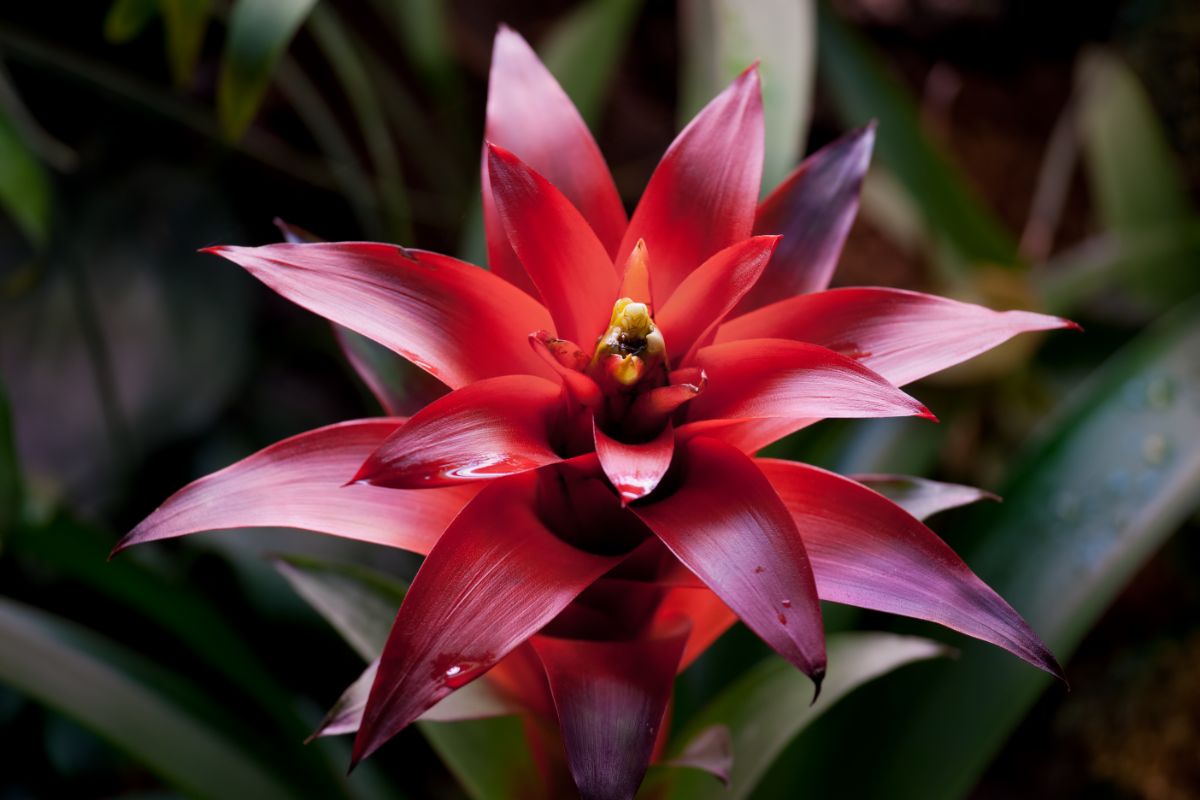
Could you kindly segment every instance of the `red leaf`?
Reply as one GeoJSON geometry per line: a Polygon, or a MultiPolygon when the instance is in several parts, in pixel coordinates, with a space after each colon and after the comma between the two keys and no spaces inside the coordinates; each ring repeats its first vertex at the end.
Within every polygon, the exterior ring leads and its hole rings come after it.
{"type": "Polygon", "coordinates": [[[593,379],[570,364],[565,364],[558,354],[567,352],[576,353],[583,356],[578,363],[585,366],[589,360],[573,343],[552,337],[545,331],[538,331],[530,334],[529,338],[530,344],[536,353],[558,373],[564,386],[575,400],[585,407],[597,408],[604,402],[604,396],[598,384],[593,379]]]}
{"type": "Polygon", "coordinates": [[[532,643],[546,668],[572,775],[583,800],[632,800],[647,769],[672,690],[675,674],[687,635],[686,623],[655,636],[625,641],[591,641],[536,637],[532,643]]]}
{"type": "Polygon", "coordinates": [[[400,491],[362,485],[344,485],[367,456],[405,421],[398,419],[373,419],[340,423],[288,438],[181,489],[121,540],[114,553],[132,545],[207,530],[252,527],[296,527],[427,554],[452,519],[479,490],[471,486],[419,491],[400,491]]]}
{"type": "Polygon", "coordinates": [[[821,599],[932,621],[999,646],[1061,679],[1063,672],[1046,646],[1011,606],[985,584],[933,532],[889,500],[848,479],[813,467],[793,462],[765,459],[756,461],[786,505],[807,548],[821,599]]]}
{"type": "Polygon", "coordinates": [[[619,561],[619,557],[594,555],[569,546],[544,526],[532,508],[538,476],[531,472],[490,482],[446,530],[418,572],[400,608],[381,659],[380,666],[355,743],[353,761],[359,762],[449,693],[482,675],[514,648],[544,626],[589,585],[619,561]]]}
{"type": "MultiPolygon", "coordinates": [[[[485,139],[510,151],[555,185],[588,221],[610,258],[614,257],[627,223],[624,209],[602,154],[569,98],[519,34],[502,25],[495,36],[489,82],[485,139]]],[[[519,286],[537,292],[513,252],[493,200],[485,145],[482,164],[482,196],[490,266],[497,274],[519,286]]]]}
{"type": "Polygon", "coordinates": [[[778,236],[759,236],[741,241],[716,253],[685,278],[655,316],[677,366],[686,366],[694,360],[697,349],[711,343],[712,335],[727,315],[758,280],[779,240],[778,236]]]}
{"type": "Polygon", "coordinates": [[[623,506],[650,494],[657,486],[669,468],[674,450],[674,431],[668,423],[658,436],[648,442],[633,444],[618,441],[610,437],[594,425],[594,436],[596,452],[603,470],[619,494],[623,506]]]}
{"type": "Polygon", "coordinates": [[[665,545],[770,646],[819,683],[825,668],[825,647],[815,584],[804,545],[788,511],[752,460],[729,445],[699,437],[687,443],[677,459],[681,470],[670,478],[674,490],[630,508],[652,529],[665,545]]]}
{"type": "Polygon", "coordinates": [[[528,347],[525,340],[530,331],[550,327],[550,316],[538,302],[489,272],[443,255],[374,243],[316,243],[312,244],[275,244],[255,248],[217,247],[206,250],[236,262],[280,294],[299,305],[374,340],[409,359],[454,389],[482,378],[511,374],[530,374],[550,377],[554,374],[528,347]]]}
{"type": "Polygon", "coordinates": [[[447,485],[513,474],[560,460],[550,441],[551,430],[562,408],[561,386],[526,374],[482,380],[452,392],[428,405],[386,440],[362,464],[353,480],[386,487],[409,489],[447,485]]]}
{"type": "Polygon", "coordinates": [[[791,339],[820,345],[855,358],[896,385],[902,385],[960,363],[998,345],[1021,332],[1078,327],[1065,319],[1023,311],[998,312],[984,307],[900,289],[854,287],[799,296],[764,307],[725,323],[717,333],[717,343],[766,337],[791,339]]]}
{"type": "Polygon", "coordinates": [[[618,287],[618,281],[611,259],[586,221],[562,193],[510,152],[488,144],[488,165],[496,207],[510,242],[551,313],[560,337],[579,343],[593,344],[608,322],[618,287]]]}
{"type": "Polygon", "coordinates": [[[707,386],[707,377],[701,370],[696,370],[695,376],[682,377],[688,373],[677,371],[671,375],[673,383],[644,392],[638,395],[630,407],[624,424],[629,430],[640,431],[652,431],[664,424],[674,412],[701,393],[707,386]]]}
{"type": "Polygon", "coordinates": [[[616,263],[623,265],[639,239],[644,239],[648,248],[650,270],[656,302],[661,306],[689,273],[715,253],[750,236],[758,198],[763,158],[763,122],[761,93],[757,69],[750,68],[704,108],[680,134],[666,152],[650,180],[624,235],[616,263]]]}
{"type": "Polygon", "coordinates": [[[779,339],[757,339],[714,345],[698,351],[697,362],[708,377],[707,389],[690,402],[686,409],[690,426],[697,420],[744,418],[780,418],[791,420],[901,416],[931,416],[925,407],[858,362],[817,345],[779,339]]]}
{"type": "Polygon", "coordinates": [[[874,123],[850,133],[808,157],[786,178],[758,208],[754,229],[756,234],[783,234],[782,239],[763,275],[738,308],[740,313],[796,295],[825,289],[834,271],[848,233],[857,213],[862,180],[867,170],[875,138],[874,123]]]}

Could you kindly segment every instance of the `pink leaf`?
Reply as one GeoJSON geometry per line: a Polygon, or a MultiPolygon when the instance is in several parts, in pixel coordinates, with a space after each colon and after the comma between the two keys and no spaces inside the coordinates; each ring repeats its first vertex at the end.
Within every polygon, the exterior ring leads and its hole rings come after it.
{"type": "Polygon", "coordinates": [[[846,478],[800,463],[763,459],[756,462],[785,503],[808,550],[821,599],[933,621],[998,646],[1061,679],[1061,669],[1040,638],[1004,600],[979,579],[955,553],[930,530],[891,501],[846,478]]]}
{"type": "Polygon", "coordinates": [[[650,273],[656,302],[661,306],[688,274],[715,253],[750,236],[758,199],[763,157],[763,124],[761,90],[757,70],[751,67],[703,109],[679,135],[666,152],[650,180],[624,235],[616,263],[623,265],[640,238],[648,247],[650,273]]]}
{"type": "MultiPolygon", "coordinates": [[[[559,189],[589,223],[612,260],[626,227],[625,211],[602,154],[569,98],[519,34],[502,25],[495,36],[489,82],[485,139],[513,153],[559,189]]],[[[482,196],[490,266],[495,273],[529,291],[537,293],[511,248],[493,199],[485,145],[482,164],[482,196]]]]}
{"type": "Polygon", "coordinates": [[[532,643],[546,668],[572,776],[583,800],[632,800],[650,762],[652,751],[664,717],[687,632],[686,623],[652,637],[622,641],[591,641],[536,637],[532,643]]]}
{"type": "Polygon", "coordinates": [[[493,481],[456,517],[420,568],[402,604],[381,658],[380,667],[354,747],[353,762],[361,760],[447,695],[479,677],[513,649],[543,627],[589,585],[619,561],[619,557],[594,555],[570,546],[544,526],[533,508],[538,476],[531,472],[493,481]]]}
{"type": "Polygon", "coordinates": [[[679,456],[679,474],[670,476],[671,486],[658,498],[630,507],[663,542],[666,546],[772,648],[819,683],[825,668],[824,639],[815,583],[803,542],[784,504],[751,459],[728,445],[701,437],[688,442],[679,456]]]}
{"type": "Polygon", "coordinates": [[[593,345],[608,321],[618,287],[618,281],[610,257],[586,221],[562,193],[510,152],[489,143],[487,161],[497,211],[512,246],[551,313],[560,337],[588,346],[593,345]]]}
{"type": "Polygon", "coordinates": [[[554,375],[529,348],[525,340],[530,331],[551,328],[549,315],[538,302],[493,274],[447,256],[378,243],[271,244],[260,247],[217,247],[206,250],[235,262],[292,302],[372,339],[402,355],[454,389],[483,378],[512,374],[554,375]]]}
{"type": "Polygon", "coordinates": [[[1022,311],[997,312],[985,307],[900,289],[858,287],[831,290],[791,298],[759,309],[725,323],[718,332],[716,342],[721,343],[766,337],[791,339],[820,345],[855,358],[897,386],[903,385],[969,359],[1000,344],[1021,332],[1079,327],[1061,318],[1022,311]]]}
{"type": "Polygon", "coordinates": [[[372,452],[353,478],[377,486],[407,489],[441,486],[513,474],[560,460],[549,438],[562,407],[561,386],[527,374],[486,379],[454,391],[428,405],[372,452]]]}
{"type": "Polygon", "coordinates": [[[403,419],[374,419],[340,423],[288,438],[181,489],[121,540],[113,553],[135,544],[209,530],[248,527],[296,527],[427,554],[447,525],[478,491],[478,487],[467,486],[421,491],[401,491],[361,485],[345,485],[367,456],[390,434],[402,427],[403,419]]]}

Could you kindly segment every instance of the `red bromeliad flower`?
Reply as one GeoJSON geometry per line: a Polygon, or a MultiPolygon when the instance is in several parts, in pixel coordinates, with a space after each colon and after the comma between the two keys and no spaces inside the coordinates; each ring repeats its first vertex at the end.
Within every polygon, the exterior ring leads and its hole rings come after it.
{"type": "Polygon", "coordinates": [[[350,421],[294,436],[181,490],[127,536],[118,547],[210,529],[252,526],[292,526],[403,548],[427,556],[395,620],[364,709],[331,727],[356,731],[355,762],[480,675],[520,705],[552,792],[562,756],[579,791],[587,798],[631,798],[657,749],[674,677],[738,618],[819,686],[826,664],[819,599],[930,620],[994,644],[1057,676],[1061,670],[1036,634],[931,531],[899,507],[860,483],[804,464],[753,457],[760,448],[819,419],[931,414],[898,387],[979,354],[1018,333],[1071,326],[1057,317],[989,309],[907,291],[879,288],[825,289],[854,215],[874,129],[858,130],[811,156],[760,205],[763,123],[758,74],[750,68],[699,114],[668,149],[628,222],[603,157],[566,95],[517,33],[501,29],[493,56],[482,174],[490,272],[439,254],[376,243],[323,243],[211,248],[299,305],[385,345],[446,384],[450,391],[411,417],[350,421]]]}

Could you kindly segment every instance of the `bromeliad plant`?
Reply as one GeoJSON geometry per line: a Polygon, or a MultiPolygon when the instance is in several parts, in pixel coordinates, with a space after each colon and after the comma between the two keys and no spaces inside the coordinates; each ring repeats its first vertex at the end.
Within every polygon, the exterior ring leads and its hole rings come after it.
{"type": "Polygon", "coordinates": [[[700,113],[669,148],[628,221],[602,155],[565,94],[519,35],[502,28],[493,53],[482,177],[490,272],[435,253],[376,243],[302,243],[212,248],[294,302],[391,348],[451,389],[412,417],[350,421],[294,436],[182,489],[128,535],[117,548],[204,530],[252,526],[291,526],[402,548],[427,556],[398,613],[364,705],[331,717],[324,732],[357,731],[353,759],[358,762],[453,693],[480,678],[519,709],[542,772],[538,792],[559,795],[568,775],[586,798],[632,798],[662,743],[674,678],[738,618],[819,686],[826,663],[819,599],[930,620],[997,645],[1055,676],[1062,672],[1038,636],[927,527],[866,485],[804,464],[754,457],[763,446],[823,418],[933,416],[898,387],[977,355],[1021,332],[1071,327],[1066,320],[1027,312],[999,312],[934,296],[883,288],[826,289],[853,217],[874,137],[871,127],[854,132],[811,156],[759,205],[763,123],[758,74],[751,67],[700,113]]]}

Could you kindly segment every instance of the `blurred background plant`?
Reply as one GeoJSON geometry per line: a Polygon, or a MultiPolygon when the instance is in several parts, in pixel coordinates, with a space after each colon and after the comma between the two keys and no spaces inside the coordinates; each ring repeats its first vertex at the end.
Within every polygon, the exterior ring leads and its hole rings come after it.
{"type": "Polygon", "coordinates": [[[438,389],[367,342],[330,328],[194,250],[208,244],[276,241],[275,215],[329,239],[389,239],[484,261],[477,172],[489,46],[496,24],[506,21],[532,40],[596,132],[626,200],[634,200],[676,127],[750,61],[761,58],[767,119],[766,188],[774,185],[807,152],[871,118],[879,121],[876,155],[836,283],[916,287],[996,306],[1044,309],[1080,320],[1088,334],[1025,339],[914,389],[943,422],[822,423],[773,450],[846,473],[907,473],[984,486],[1006,501],[942,514],[933,525],[1051,643],[1073,680],[1071,694],[1015,660],[947,635],[959,658],[914,665],[841,696],[888,670],[942,652],[923,639],[847,632],[871,628],[941,637],[935,629],[827,606],[832,683],[812,710],[804,677],[779,666],[757,639],[735,628],[679,680],[670,757],[683,765],[728,729],[736,759],[730,788],[682,766],[652,769],[647,796],[1001,797],[1016,794],[1173,798],[1199,795],[1200,699],[1191,675],[1200,643],[1200,553],[1195,540],[1200,474],[1200,9],[1185,0],[1042,3],[941,0],[725,0],[448,3],[431,0],[119,0],[106,4],[25,4],[0,11],[0,746],[0,796],[507,797],[514,772],[530,768],[510,718],[420,725],[346,780],[346,742],[301,743],[369,654],[418,563],[408,555],[293,531],[222,532],[104,559],[118,536],[185,482],[291,433],[380,410],[341,352],[378,364],[394,411],[410,408],[438,389]]]}

